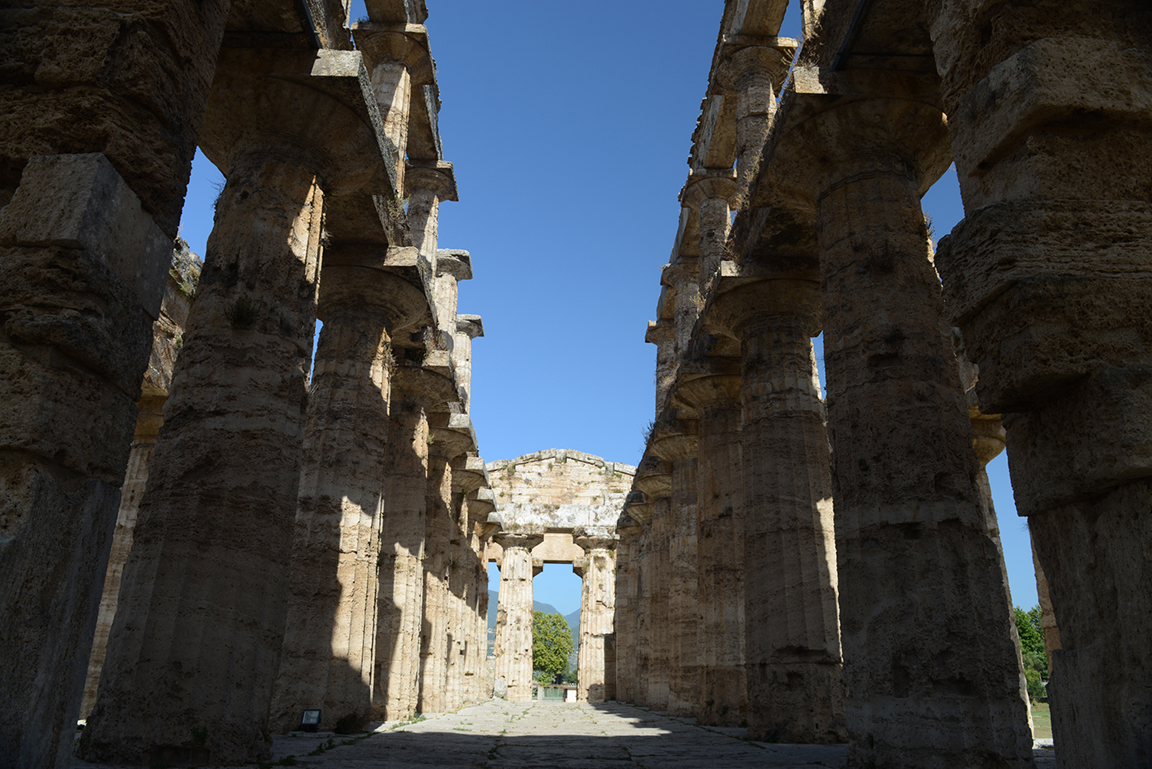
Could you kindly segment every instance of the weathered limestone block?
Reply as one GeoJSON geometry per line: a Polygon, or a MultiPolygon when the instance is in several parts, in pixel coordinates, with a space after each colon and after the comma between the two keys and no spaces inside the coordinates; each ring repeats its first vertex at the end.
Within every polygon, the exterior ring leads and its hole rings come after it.
{"type": "Polygon", "coordinates": [[[87,731],[87,757],[130,762],[244,762],[267,754],[264,735],[285,620],[285,601],[307,395],[305,381],[311,358],[325,191],[371,194],[390,190],[389,164],[374,102],[367,95],[363,65],[355,52],[227,49],[221,57],[201,141],[206,155],[227,171],[205,267],[176,370],[124,580],[97,703],[87,731]]]}
{"type": "Polygon", "coordinates": [[[386,489],[380,481],[389,473],[388,457],[390,378],[396,364],[390,341],[428,314],[423,291],[397,275],[382,271],[369,256],[360,266],[331,263],[324,266],[318,315],[324,322],[316,354],[304,434],[304,455],[293,539],[285,638],[273,698],[270,727],[277,732],[295,729],[305,708],[321,708],[323,729],[363,727],[371,717],[378,602],[378,566],[386,489]]]}
{"type": "Polygon", "coordinates": [[[734,727],[747,720],[747,677],[745,667],[745,577],[743,479],[741,433],[740,376],[719,372],[680,381],[676,397],[690,404],[698,413],[697,511],[698,595],[701,617],[701,687],[696,711],[701,722],[734,727]]]}
{"type": "Polygon", "coordinates": [[[410,719],[416,712],[420,671],[420,636],[423,618],[424,575],[423,562],[425,550],[426,518],[425,498],[428,469],[428,391],[436,387],[442,391],[449,389],[442,377],[417,368],[399,365],[393,374],[389,419],[389,471],[382,481],[386,489],[379,561],[379,579],[373,703],[373,717],[382,720],[410,719]]]}
{"type": "Polygon", "coordinates": [[[0,206],[5,205],[19,182],[20,171],[34,154],[102,153],[137,196],[145,212],[152,217],[168,239],[175,238],[193,155],[229,7],[228,1],[166,0],[144,3],[133,0],[102,0],[93,3],[45,2],[6,7],[0,14],[0,48],[5,74],[0,80],[0,183],[0,206]]]}
{"type": "Polygon", "coordinates": [[[808,181],[817,209],[822,281],[829,424],[833,447],[840,610],[851,765],[955,765],[994,761],[998,766],[1028,767],[1032,761],[1027,709],[999,554],[989,533],[975,478],[978,470],[967,413],[918,197],[944,169],[939,146],[946,134],[942,114],[913,102],[878,99],[844,103],[807,121],[805,135],[792,137],[811,171],[808,181]]]}
{"type": "Polygon", "coordinates": [[[163,418],[162,409],[170,386],[173,366],[183,340],[190,302],[202,268],[199,258],[188,250],[187,243],[178,238],[159,316],[153,326],[153,342],[148,367],[142,387],[143,394],[137,405],[139,410],[112,543],[80,711],[81,718],[86,718],[94,705],[106,651],[107,640],[116,610],[123,570],[131,548],[139,504],[145,488],[150,460],[163,418]]]}
{"type": "Polygon", "coordinates": [[[578,529],[574,532],[577,543],[588,555],[577,571],[582,578],[577,698],[582,701],[601,702],[616,699],[614,617],[615,613],[616,563],[615,549],[617,540],[609,528],[578,529]]]}
{"type": "Polygon", "coordinates": [[[1152,228],[1145,178],[1152,162],[1146,114],[1152,93],[1152,67],[1146,42],[1152,37],[1152,9],[1136,4],[1025,2],[1007,9],[974,2],[928,4],[967,217],[941,245],[940,262],[949,306],[980,369],[979,397],[990,410],[1003,411],[1018,511],[1028,516],[1037,562],[1046,577],[1063,649],[1052,654],[1050,688],[1054,734],[1063,764],[1108,767],[1137,765],[1152,755],[1147,726],[1151,704],[1145,651],[1128,644],[1151,631],[1150,582],[1146,556],[1129,549],[1146,540],[1151,433],[1148,422],[1148,301],[1152,291],[1148,270],[1152,228]],[[1124,620],[1110,612],[1110,606],[1124,606],[1124,620]]]}
{"type": "Polygon", "coordinates": [[[811,339],[820,329],[819,295],[816,282],[805,280],[767,280],[743,285],[717,297],[713,310],[741,343],[742,458],[744,463],[744,531],[747,683],[749,735],[789,742],[841,741],[845,736],[842,674],[837,609],[837,577],[828,440],[824,425],[825,415],[811,339]]]}
{"type": "Polygon", "coordinates": [[[616,553],[616,565],[615,602],[613,625],[616,645],[616,662],[614,674],[617,700],[627,702],[637,702],[636,672],[638,647],[637,618],[639,607],[637,599],[636,556],[636,547],[641,528],[633,518],[626,513],[619,518],[616,530],[619,538],[616,553]]]}
{"type": "Polygon", "coordinates": [[[694,716],[697,712],[700,688],[702,649],[697,548],[698,521],[696,480],[698,445],[695,422],[667,421],[657,422],[651,441],[652,452],[671,464],[672,486],[666,532],[668,567],[665,577],[667,586],[668,670],[669,691],[667,709],[671,715],[694,716]]]}
{"type": "Polygon", "coordinates": [[[59,766],[69,758],[85,675],[137,412],[135,405],[152,343],[151,325],[159,306],[172,246],[106,158],[91,154],[38,156],[28,160],[13,198],[0,212],[0,264],[5,275],[0,300],[3,333],[0,342],[0,450],[0,577],[6,587],[0,605],[5,630],[0,639],[0,751],[18,766],[59,766]]]}
{"type": "Polygon", "coordinates": [[[531,697],[532,675],[532,621],[533,599],[532,595],[533,563],[531,549],[542,541],[543,530],[526,527],[514,532],[506,531],[496,536],[503,548],[503,559],[499,565],[501,576],[495,646],[496,669],[495,674],[497,691],[504,687],[508,701],[513,702],[529,701],[531,697]]]}

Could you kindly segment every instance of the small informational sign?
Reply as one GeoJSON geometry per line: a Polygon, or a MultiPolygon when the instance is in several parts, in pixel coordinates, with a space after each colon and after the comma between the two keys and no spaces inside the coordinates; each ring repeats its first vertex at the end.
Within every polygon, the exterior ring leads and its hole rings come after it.
{"type": "Polygon", "coordinates": [[[303,711],[300,726],[300,731],[311,732],[317,732],[321,721],[321,709],[310,709],[303,711]]]}

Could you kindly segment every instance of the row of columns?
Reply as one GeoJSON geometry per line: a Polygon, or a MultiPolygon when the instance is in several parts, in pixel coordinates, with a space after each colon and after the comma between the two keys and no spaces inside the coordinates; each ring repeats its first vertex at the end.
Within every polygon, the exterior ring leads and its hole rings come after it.
{"type": "MultiPolygon", "coordinates": [[[[243,34],[221,49],[228,3],[165,2],[143,10],[110,0],[85,16],[110,34],[92,34],[93,60],[121,61],[109,72],[138,72],[132,93],[167,98],[147,120],[138,105],[122,111],[117,83],[59,81],[37,95],[47,115],[86,89],[107,103],[108,126],[129,140],[89,156],[81,122],[64,132],[44,127],[39,113],[16,110],[26,88],[5,90],[5,162],[17,172],[0,193],[0,247],[6,273],[23,277],[4,288],[5,308],[38,307],[4,332],[4,401],[21,406],[2,417],[4,525],[0,569],[10,589],[0,610],[6,619],[0,745],[17,766],[63,765],[69,758],[117,509],[121,518],[104,604],[118,604],[89,676],[100,681],[79,751],[88,759],[149,763],[246,763],[268,755],[267,731],[293,728],[305,707],[322,708],[324,729],[410,715],[433,695],[420,687],[435,684],[441,708],[482,699],[484,550],[493,506],[466,413],[471,339],[483,333],[477,316],[456,316],[454,256],[437,269],[436,222],[438,201],[454,198],[451,165],[437,158],[406,157],[411,81],[432,77],[422,25],[408,22],[394,51],[246,47],[243,34]],[[226,175],[206,259],[167,392],[151,394],[136,409],[192,152],[196,143],[226,175]],[[442,660],[418,650],[439,646],[431,631],[450,639],[442,660]],[[316,317],[324,321],[310,383],[316,317]],[[138,44],[119,49],[122,27],[131,28],[138,44]],[[414,201],[407,213],[393,205],[404,192],[414,201]]],[[[66,8],[26,32],[46,58],[55,32],[71,34],[66,8]]],[[[348,47],[346,37],[324,27],[316,39],[348,47]]],[[[293,34],[296,9],[278,16],[293,34]]]]}
{"type": "MultiPolygon", "coordinates": [[[[619,648],[634,651],[617,662],[622,694],[635,702],[716,723],[747,723],[751,739],[815,742],[850,740],[850,765],[968,765],[994,754],[1004,767],[1031,765],[1031,735],[1002,555],[973,434],[919,197],[948,166],[947,129],[939,110],[917,102],[880,98],[829,100],[804,96],[794,82],[788,110],[800,118],[779,117],[771,92],[756,91],[767,117],[755,143],[734,154],[738,181],[722,206],[715,170],[695,169],[681,200],[687,205],[672,263],[666,268],[660,319],[648,331],[658,348],[657,419],[624,521],[618,600],[636,607],[637,623],[620,625],[619,648]],[[823,332],[829,390],[822,400],[811,338],[823,332]],[[688,607],[677,603],[675,586],[694,579],[700,598],[688,607]],[[665,560],[689,542],[698,561],[665,560]],[[703,641],[700,653],[679,641],[695,631],[703,641]],[[727,203],[741,208],[730,235],[727,203]],[[742,558],[739,577],[726,571],[733,558],[742,558]],[[658,670],[672,669],[668,696],[658,670]]],[[[742,105],[750,104],[757,80],[739,67],[759,59],[745,49],[722,60],[718,89],[746,83],[742,105]]],[[[695,158],[710,156],[698,131],[695,158]]],[[[746,127],[761,112],[741,106],[746,127]]]]}

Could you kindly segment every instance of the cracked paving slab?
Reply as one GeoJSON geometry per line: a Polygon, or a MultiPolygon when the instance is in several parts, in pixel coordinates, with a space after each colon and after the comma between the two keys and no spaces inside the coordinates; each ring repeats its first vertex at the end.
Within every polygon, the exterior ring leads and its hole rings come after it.
{"type": "MultiPolygon", "coordinates": [[[[291,765],[321,769],[616,769],[693,769],[704,767],[775,769],[841,768],[846,765],[847,748],[843,745],[785,745],[750,742],[743,737],[744,730],[709,728],[634,706],[618,703],[514,703],[493,699],[479,705],[412,723],[381,723],[368,735],[294,734],[273,738],[273,765],[291,765]]],[[[1037,751],[1037,769],[1056,769],[1051,751],[1037,751]]],[[[75,760],[71,769],[84,769],[96,766],[75,760]]]]}

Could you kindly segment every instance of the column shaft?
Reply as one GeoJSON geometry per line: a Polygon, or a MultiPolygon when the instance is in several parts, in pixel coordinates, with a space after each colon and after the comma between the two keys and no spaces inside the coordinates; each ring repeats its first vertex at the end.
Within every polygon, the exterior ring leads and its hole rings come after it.
{"type": "Polygon", "coordinates": [[[693,457],[675,459],[672,463],[672,493],[667,541],[668,626],[669,692],[667,709],[670,714],[687,717],[697,715],[700,686],[701,666],[700,608],[698,595],[699,581],[697,550],[697,459],[693,457]]]}
{"type": "Polygon", "coordinates": [[[588,548],[583,576],[580,621],[580,642],[578,654],[578,681],[577,696],[580,701],[602,702],[616,698],[615,669],[608,670],[607,663],[614,660],[614,628],[616,573],[616,558],[613,550],[595,543],[588,548]]]}
{"type": "Polygon", "coordinates": [[[112,543],[89,664],[80,716],[86,718],[94,706],[107,649],[108,638],[116,611],[124,568],[131,550],[139,506],[148,479],[148,471],[162,419],[163,396],[144,397],[138,404],[140,410],[124,483],[121,489],[121,502],[112,543]]]}
{"type": "Polygon", "coordinates": [[[121,604],[111,633],[100,693],[88,730],[88,757],[133,762],[164,760],[248,762],[268,751],[263,735],[284,625],[291,527],[299,478],[307,372],[311,362],[323,197],[313,171],[259,155],[236,152],[221,199],[202,277],[179,357],[121,591],[121,604]],[[207,737],[189,743],[194,733],[207,737]]]}
{"type": "Polygon", "coordinates": [[[834,533],[829,454],[815,361],[803,309],[797,306],[795,316],[771,316],[749,323],[742,331],[743,458],[745,465],[745,498],[746,640],[750,734],[755,739],[773,738],[786,742],[838,741],[843,738],[843,690],[838,629],[834,533]]]}
{"type": "Polygon", "coordinates": [[[389,429],[389,471],[385,479],[384,521],[381,536],[373,709],[374,718],[385,720],[403,720],[416,714],[420,674],[420,638],[424,605],[425,499],[428,465],[428,423],[426,413],[401,367],[394,376],[389,429]]]}
{"type": "Polygon", "coordinates": [[[532,662],[533,596],[532,591],[533,569],[531,547],[521,542],[513,545],[513,540],[506,540],[501,568],[501,578],[495,648],[496,668],[495,675],[497,680],[503,679],[507,685],[507,699],[512,702],[522,702],[531,700],[532,662]]]}
{"type": "Polygon", "coordinates": [[[426,496],[426,522],[424,572],[424,613],[420,648],[421,668],[419,712],[423,714],[440,713],[446,710],[448,682],[448,663],[453,643],[451,634],[450,543],[452,529],[451,508],[451,468],[447,457],[433,452],[429,456],[428,486],[426,496]]]}
{"type": "Polygon", "coordinates": [[[367,724],[371,711],[377,625],[378,558],[383,517],[384,479],[387,475],[389,370],[393,362],[386,318],[368,303],[347,301],[327,312],[318,344],[305,429],[304,456],[294,530],[286,628],[270,723],[274,731],[288,731],[298,725],[303,708],[322,708],[322,729],[359,728],[367,724]]]}
{"type": "Polygon", "coordinates": [[[697,485],[699,521],[698,525],[699,597],[701,611],[702,669],[698,711],[701,722],[736,727],[747,718],[747,694],[745,660],[745,576],[743,480],[743,466],[741,440],[741,409],[739,403],[730,401],[702,407],[699,422],[699,451],[697,485]]]}
{"type": "Polygon", "coordinates": [[[1031,766],[1031,738],[999,555],[987,527],[975,478],[978,470],[948,327],[943,321],[939,283],[930,260],[917,186],[902,164],[860,172],[830,187],[817,202],[824,302],[826,364],[830,386],[828,411],[835,458],[837,547],[851,762],[915,766],[977,764],[994,755],[1001,766],[1031,766]]]}

